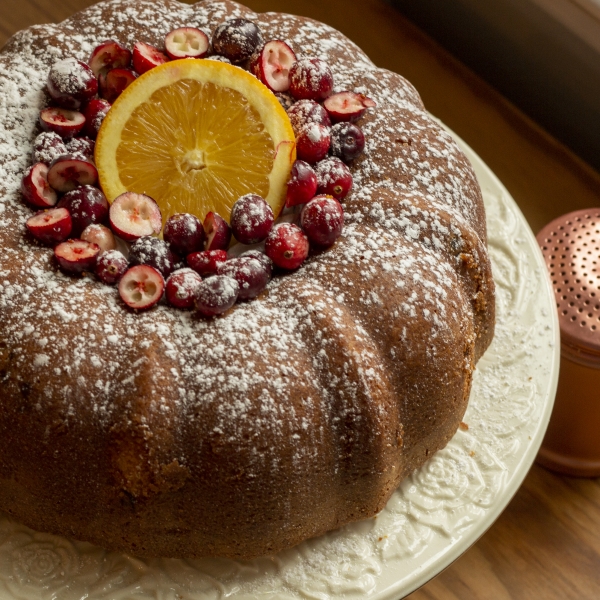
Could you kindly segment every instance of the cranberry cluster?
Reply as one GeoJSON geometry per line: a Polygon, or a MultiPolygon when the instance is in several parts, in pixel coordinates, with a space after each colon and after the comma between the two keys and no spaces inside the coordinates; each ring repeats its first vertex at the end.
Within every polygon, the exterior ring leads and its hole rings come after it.
{"type": "Polygon", "coordinates": [[[118,284],[120,296],[133,309],[148,309],[164,296],[170,305],[179,308],[194,308],[205,317],[224,313],[238,300],[250,300],[258,296],[270,280],[275,266],[287,271],[298,268],[308,256],[310,248],[323,249],[332,245],[342,232],[345,214],[340,203],[352,188],[352,176],[346,164],[361,154],[365,145],[364,133],[354,123],[374,102],[365,96],[348,91],[333,93],[333,77],[327,63],[317,58],[299,58],[284,40],[263,41],[262,31],[252,22],[245,19],[231,19],[219,25],[213,33],[211,58],[245,67],[282,99],[286,92],[295,100],[287,110],[296,136],[298,160],[294,163],[288,184],[285,215],[276,223],[271,207],[258,194],[246,194],[235,203],[228,222],[221,216],[210,211],[202,223],[190,213],[170,216],[162,230],[162,215],[156,202],[147,195],[125,192],[110,204],[97,186],[98,175],[94,162],[94,140],[111,105],[138,76],[172,59],[207,57],[212,43],[203,31],[187,26],[168,33],[164,41],[164,52],[144,42],[137,42],[132,52],[110,39],[93,50],[87,64],[70,57],[55,63],[49,73],[47,87],[53,105],[40,111],[40,124],[43,130],[34,142],[33,163],[23,177],[21,188],[25,200],[34,207],[43,209],[26,221],[28,232],[39,241],[54,248],[55,259],[62,270],[72,275],[93,271],[99,280],[109,285],[118,284]],[[238,242],[252,247],[227,253],[233,235],[238,242]]]}

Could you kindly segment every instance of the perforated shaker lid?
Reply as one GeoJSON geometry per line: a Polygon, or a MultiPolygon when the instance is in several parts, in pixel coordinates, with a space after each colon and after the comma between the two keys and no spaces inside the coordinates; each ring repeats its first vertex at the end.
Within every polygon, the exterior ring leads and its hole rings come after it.
{"type": "Polygon", "coordinates": [[[537,235],[537,240],[542,250],[552,281],[556,299],[560,326],[562,351],[570,357],[589,366],[600,367],[600,208],[577,211],[561,216],[544,227],[537,235]]]}

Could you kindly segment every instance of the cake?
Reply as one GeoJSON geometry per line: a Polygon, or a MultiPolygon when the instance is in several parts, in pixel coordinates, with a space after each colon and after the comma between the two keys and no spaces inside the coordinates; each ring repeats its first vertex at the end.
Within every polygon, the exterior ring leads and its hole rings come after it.
{"type": "Polygon", "coordinates": [[[0,134],[0,508],[34,529],[64,535],[141,556],[188,557],[215,556],[245,558],[272,554],[350,522],[371,517],[381,510],[399,482],[446,444],[457,430],[467,405],[475,365],[491,341],[494,328],[494,287],[486,245],[485,215],[480,189],[470,164],[450,135],[428,115],[415,88],[399,75],[375,67],[357,46],[334,29],[310,19],[275,13],[257,14],[234,2],[209,0],[190,6],[169,0],[115,0],[95,5],[58,25],[34,26],[15,35],[0,52],[0,74],[3,115],[0,134]],[[255,301],[238,304],[221,318],[204,320],[161,304],[144,314],[124,308],[115,289],[85,277],[67,277],[56,268],[51,251],[24,237],[24,224],[32,212],[21,200],[18,186],[29,163],[40,110],[47,102],[44,83],[53,61],[69,55],[85,61],[94,47],[109,38],[131,47],[138,39],[159,46],[169,30],[186,25],[209,31],[233,16],[256,22],[264,33],[329,62],[337,87],[365,94],[378,104],[358,121],[367,138],[366,152],[351,163],[354,189],[344,202],[345,223],[342,235],[328,251],[312,255],[300,270],[275,278],[255,301]]]}

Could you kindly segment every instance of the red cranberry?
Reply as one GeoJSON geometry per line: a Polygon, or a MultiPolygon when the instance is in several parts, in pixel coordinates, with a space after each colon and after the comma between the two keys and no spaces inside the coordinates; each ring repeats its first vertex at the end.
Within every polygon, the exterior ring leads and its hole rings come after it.
{"type": "Polygon", "coordinates": [[[330,95],[324,102],[324,106],[334,122],[343,121],[356,121],[365,112],[367,108],[375,107],[376,103],[365,95],[347,91],[343,91],[330,95]]]}
{"type": "Polygon", "coordinates": [[[125,192],[116,198],[110,206],[109,215],[110,226],[115,233],[125,241],[132,242],[141,237],[159,233],[162,228],[162,217],[160,209],[155,201],[147,195],[130,192],[125,192]]]}
{"type": "Polygon", "coordinates": [[[150,308],[159,302],[163,295],[165,284],[164,279],[160,272],[148,265],[136,265],[129,269],[125,273],[121,278],[118,289],[121,297],[125,304],[133,309],[140,310],[145,310],[150,308]]]}
{"type": "Polygon", "coordinates": [[[169,57],[173,60],[185,58],[204,58],[208,51],[209,47],[209,40],[207,35],[202,31],[193,27],[182,27],[168,33],[165,38],[165,50],[169,57]]]}
{"type": "Polygon", "coordinates": [[[210,250],[195,252],[188,255],[186,261],[189,267],[203,277],[206,277],[217,274],[218,267],[229,259],[225,250],[218,249],[216,250],[210,250]]]}
{"type": "Polygon", "coordinates": [[[58,196],[55,190],[52,189],[48,181],[48,175],[49,169],[45,164],[40,162],[34,165],[27,170],[21,182],[21,191],[26,201],[36,207],[47,208],[55,206],[58,200],[58,196]]]}
{"type": "Polygon", "coordinates": [[[207,317],[213,317],[224,313],[234,305],[237,299],[239,291],[239,284],[235,279],[224,275],[216,275],[203,280],[199,286],[196,294],[195,303],[196,309],[200,315],[207,317]]]}
{"type": "Polygon", "coordinates": [[[61,208],[55,208],[39,212],[27,220],[26,226],[32,236],[44,244],[53,245],[63,242],[70,237],[72,229],[72,224],[71,217],[67,209],[61,208]]]}
{"type": "Polygon", "coordinates": [[[92,223],[84,229],[80,236],[82,240],[95,243],[100,247],[102,251],[108,251],[115,250],[117,247],[116,241],[112,231],[104,225],[97,223],[92,223]]]}
{"type": "Polygon", "coordinates": [[[274,92],[284,92],[288,90],[290,86],[290,68],[296,61],[296,55],[286,42],[279,40],[271,40],[264,45],[256,54],[252,61],[251,70],[259,80],[274,92]]]}
{"type": "Polygon", "coordinates": [[[69,154],[77,155],[89,161],[93,161],[94,157],[95,141],[86,137],[80,137],[78,138],[74,138],[68,141],[66,145],[69,154]]]}
{"type": "Polygon", "coordinates": [[[129,264],[126,258],[120,251],[113,249],[114,250],[103,251],[98,257],[95,268],[95,274],[99,280],[108,285],[113,285],[119,281],[129,268],[129,264]]]}
{"type": "Polygon", "coordinates": [[[136,72],[141,75],[155,67],[165,63],[169,61],[168,56],[150,44],[138,41],[134,46],[133,55],[133,66],[136,72]]]}
{"type": "Polygon", "coordinates": [[[292,270],[298,268],[308,256],[309,248],[309,244],[307,236],[298,226],[291,223],[281,223],[274,226],[266,240],[265,251],[268,257],[272,260],[275,265],[288,270],[292,270]]]}
{"type": "Polygon", "coordinates": [[[361,129],[352,123],[345,122],[341,122],[334,125],[331,130],[331,148],[332,154],[345,161],[350,161],[357,157],[363,152],[365,144],[365,137],[361,129]]]}
{"type": "Polygon", "coordinates": [[[101,251],[100,247],[95,244],[78,239],[70,239],[57,245],[54,250],[55,257],[61,269],[66,272],[72,274],[78,274],[87,271],[92,271],[96,265],[97,258],[101,251]]]}
{"type": "Polygon", "coordinates": [[[163,238],[169,245],[174,252],[184,257],[191,253],[202,250],[204,246],[206,236],[202,224],[198,218],[193,215],[186,213],[177,213],[167,219],[163,232],[163,238]]]}
{"type": "Polygon", "coordinates": [[[112,104],[131,83],[137,78],[137,74],[133,71],[129,69],[113,69],[106,74],[100,77],[100,93],[103,98],[112,104]]]}
{"type": "Polygon", "coordinates": [[[352,188],[353,179],[350,171],[346,165],[337,157],[330,157],[316,164],[315,170],[318,182],[318,194],[330,195],[340,201],[345,198],[352,188]]]}
{"type": "Polygon", "coordinates": [[[234,278],[239,284],[238,300],[249,300],[258,296],[265,288],[270,278],[270,274],[261,261],[250,256],[231,259],[220,265],[217,271],[218,275],[225,275],[234,278]]]}
{"type": "Polygon", "coordinates": [[[95,139],[99,131],[101,125],[106,115],[111,107],[110,103],[103,99],[92,99],[87,105],[83,113],[86,120],[82,133],[89,138],[95,139]]]}
{"type": "Polygon", "coordinates": [[[229,224],[219,215],[217,213],[210,212],[206,215],[203,226],[206,236],[206,242],[205,249],[209,250],[228,249],[230,242],[232,233],[229,224]]]}
{"type": "Polygon", "coordinates": [[[66,193],[59,202],[57,206],[65,208],[70,212],[73,223],[73,235],[78,237],[90,224],[98,223],[102,223],[106,221],[109,213],[109,204],[105,196],[100,189],[89,185],[85,185],[66,193]]]}
{"type": "Polygon", "coordinates": [[[273,225],[274,219],[273,211],[268,203],[260,196],[256,194],[248,194],[241,197],[234,205],[232,209],[230,223],[233,234],[238,241],[244,244],[252,244],[260,242],[266,238],[273,225]]]}
{"type": "Polygon", "coordinates": [[[48,166],[57,158],[68,153],[67,148],[61,136],[54,132],[48,131],[39,134],[34,141],[33,148],[32,159],[34,164],[40,162],[48,166]]]}
{"type": "Polygon", "coordinates": [[[244,252],[239,257],[249,257],[254,258],[261,262],[268,274],[269,278],[271,277],[273,268],[273,262],[265,253],[255,249],[251,249],[244,252]]]}
{"type": "Polygon", "coordinates": [[[309,164],[301,160],[296,160],[292,167],[290,179],[287,185],[286,207],[290,207],[301,204],[304,204],[315,196],[317,188],[317,177],[314,171],[309,164]]]}
{"type": "Polygon", "coordinates": [[[182,268],[172,273],[169,277],[166,283],[165,293],[167,302],[174,307],[184,309],[190,309],[194,307],[195,299],[199,286],[202,282],[202,278],[195,271],[190,268],[182,268]]]}
{"type": "Polygon", "coordinates": [[[62,137],[67,139],[73,137],[81,132],[85,124],[85,116],[80,112],[59,108],[51,107],[43,109],[40,113],[39,121],[42,128],[46,131],[51,131],[56,133],[62,137]]]}
{"type": "Polygon", "coordinates": [[[177,258],[170,249],[166,242],[155,237],[149,236],[144,236],[135,241],[130,247],[129,260],[132,265],[149,265],[156,269],[166,278],[175,270],[178,262],[177,258]]]}
{"type": "Polygon", "coordinates": [[[302,58],[295,63],[290,70],[290,92],[296,99],[303,99],[322,100],[331,95],[333,88],[333,76],[326,62],[317,58],[302,58]]]}
{"type": "Polygon", "coordinates": [[[233,63],[240,63],[250,58],[254,53],[262,42],[262,35],[260,30],[256,24],[246,19],[240,18],[234,18],[226,21],[217,26],[213,34],[212,42],[215,53],[225,57],[233,63]]]}
{"type": "Polygon", "coordinates": [[[104,75],[109,71],[113,69],[128,68],[131,63],[131,52],[122,46],[117,42],[113,40],[108,40],[94,49],[88,62],[89,65],[96,77],[104,75]]]}
{"type": "Polygon", "coordinates": [[[79,155],[75,155],[67,154],[56,159],[52,162],[48,171],[48,181],[52,188],[60,192],[68,192],[82,185],[94,185],[98,179],[98,173],[94,164],[90,161],[79,155]]]}
{"type": "Polygon", "coordinates": [[[296,136],[307,124],[315,123],[327,127],[331,127],[331,120],[326,110],[318,103],[313,100],[299,100],[292,105],[287,111],[293,129],[296,136]]]}
{"type": "Polygon", "coordinates": [[[344,211],[339,201],[329,196],[317,196],[303,207],[300,218],[301,227],[306,234],[311,244],[323,248],[331,246],[342,233],[344,221],[344,211]]]}
{"type": "Polygon", "coordinates": [[[298,158],[312,164],[316,163],[323,159],[328,153],[331,141],[329,128],[312,122],[301,129],[296,138],[296,146],[298,158]]]}
{"type": "Polygon", "coordinates": [[[95,75],[88,65],[71,57],[54,63],[50,70],[47,83],[47,88],[50,95],[59,106],[70,109],[78,109],[87,101],[94,97],[98,90],[98,82],[95,75]]]}

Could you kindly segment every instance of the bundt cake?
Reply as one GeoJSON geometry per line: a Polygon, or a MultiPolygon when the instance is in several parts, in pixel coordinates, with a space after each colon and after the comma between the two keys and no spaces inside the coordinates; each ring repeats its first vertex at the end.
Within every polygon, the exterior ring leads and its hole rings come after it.
{"type": "Polygon", "coordinates": [[[34,529],[60,534],[142,556],[187,557],[215,556],[247,558],[274,553],[345,524],[372,516],[382,508],[400,481],[448,442],[458,428],[467,405],[475,365],[493,337],[495,302],[481,193],[472,168],[449,134],[427,115],[417,91],[401,76],[375,67],[357,46],[334,29],[310,19],[275,13],[257,14],[231,1],[206,0],[190,7],[171,0],[113,0],[95,5],[58,25],[34,26],[13,36],[0,53],[0,242],[0,508],[34,529]],[[50,250],[24,235],[24,223],[33,214],[20,198],[19,185],[30,160],[40,111],[47,103],[46,78],[54,60],[72,56],[84,62],[99,43],[111,38],[130,48],[138,39],[160,47],[166,32],[185,25],[211,32],[225,20],[241,16],[256,23],[267,38],[284,40],[304,55],[326,59],[335,77],[335,89],[363,93],[377,104],[358,121],[366,137],[366,152],[350,163],[355,186],[344,202],[345,223],[342,235],[329,250],[312,254],[301,269],[274,278],[257,300],[237,304],[222,317],[207,320],[162,304],[138,314],[123,305],[115,288],[100,284],[91,277],[68,277],[57,268],[50,250]]]}

